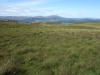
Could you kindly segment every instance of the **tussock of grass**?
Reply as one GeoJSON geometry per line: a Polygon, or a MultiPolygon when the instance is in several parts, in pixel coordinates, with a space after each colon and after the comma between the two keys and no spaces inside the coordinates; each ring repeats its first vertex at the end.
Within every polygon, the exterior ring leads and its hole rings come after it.
{"type": "Polygon", "coordinates": [[[14,22],[0,22],[0,75],[100,75],[100,23],[91,23],[81,24],[63,25],[46,25],[38,24],[40,25],[30,24],[26,24],[14,22]]]}

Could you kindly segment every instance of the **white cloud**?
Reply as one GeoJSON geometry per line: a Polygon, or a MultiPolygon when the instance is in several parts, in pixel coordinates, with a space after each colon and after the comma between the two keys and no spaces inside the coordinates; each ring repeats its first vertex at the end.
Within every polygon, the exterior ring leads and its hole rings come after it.
{"type": "Polygon", "coordinates": [[[22,7],[20,8],[15,6],[11,7],[13,6],[2,6],[1,10],[0,8],[1,15],[6,16],[4,15],[9,16],[9,15],[16,16],[42,16],[55,15],[62,15],[60,16],[70,15],[70,13],[64,12],[61,10],[57,9],[54,7],[41,8],[37,8],[27,9],[26,7],[22,7]]]}
{"type": "MultiPolygon", "coordinates": [[[[30,15],[28,16],[42,15],[48,15],[56,12],[55,11],[55,10],[51,8],[40,8],[42,7],[38,8],[34,8],[35,6],[38,6],[42,4],[46,4],[50,2],[52,2],[52,0],[51,1],[49,0],[27,0],[29,1],[22,2],[18,2],[11,4],[1,4],[0,6],[0,10],[1,14],[0,15],[16,15],[14,16],[18,15],[16,16],[20,15],[24,16],[22,15],[26,16],[30,15]],[[32,8],[32,7],[33,7],[33,8],[32,8]]],[[[54,0],[57,1],[59,0],[54,0]]]]}
{"type": "Polygon", "coordinates": [[[27,0],[29,1],[21,2],[17,2],[13,4],[9,5],[11,4],[5,5],[6,4],[0,5],[1,10],[0,8],[1,15],[6,16],[4,15],[9,16],[9,15],[16,16],[39,16],[37,15],[41,16],[44,15],[42,16],[55,15],[61,15],[59,14],[63,15],[63,13],[66,13],[62,11],[57,9],[54,7],[46,7],[42,8],[44,7],[40,8],[42,7],[39,8],[35,8],[35,6],[38,6],[44,4],[48,4],[50,2],[61,1],[59,0],[53,0],[55,1],[51,0],[52,1],[48,0],[27,0]]]}

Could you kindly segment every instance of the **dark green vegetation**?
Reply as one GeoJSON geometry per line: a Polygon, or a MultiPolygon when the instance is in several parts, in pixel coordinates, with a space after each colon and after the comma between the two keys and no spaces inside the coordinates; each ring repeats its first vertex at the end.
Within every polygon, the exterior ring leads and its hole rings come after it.
{"type": "Polygon", "coordinates": [[[100,23],[90,23],[82,24],[64,25],[43,25],[37,24],[39,25],[31,24],[25,24],[13,22],[0,22],[0,75],[100,75],[100,23]]]}

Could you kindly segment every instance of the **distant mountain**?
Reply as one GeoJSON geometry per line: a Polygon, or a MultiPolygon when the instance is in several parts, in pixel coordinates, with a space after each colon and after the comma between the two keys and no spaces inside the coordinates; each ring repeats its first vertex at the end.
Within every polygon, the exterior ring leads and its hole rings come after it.
{"type": "Polygon", "coordinates": [[[53,16],[48,16],[47,19],[50,20],[66,20],[67,18],[62,17],[55,15],[51,15],[53,16]]]}
{"type": "Polygon", "coordinates": [[[84,22],[100,22],[100,19],[84,18],[67,18],[55,15],[50,15],[52,16],[37,16],[33,17],[21,16],[0,16],[0,20],[11,20],[21,22],[29,22],[33,23],[37,21],[38,22],[42,21],[40,22],[44,21],[42,22],[46,21],[45,22],[49,21],[47,22],[51,21],[49,22],[53,21],[66,22],[71,23],[84,22]]]}

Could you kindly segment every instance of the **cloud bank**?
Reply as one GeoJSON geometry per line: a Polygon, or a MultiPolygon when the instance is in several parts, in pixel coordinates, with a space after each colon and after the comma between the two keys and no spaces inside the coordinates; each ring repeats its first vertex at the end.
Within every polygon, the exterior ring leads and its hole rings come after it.
{"type": "MultiPolygon", "coordinates": [[[[46,16],[53,15],[57,15],[65,17],[74,18],[79,18],[77,17],[81,18],[86,17],[84,18],[89,17],[97,17],[99,16],[100,18],[99,13],[100,11],[98,9],[99,7],[97,6],[93,7],[95,6],[91,7],[89,5],[89,9],[88,6],[84,6],[83,8],[84,2],[82,6],[81,3],[77,3],[82,1],[78,0],[77,1],[71,0],[0,0],[0,16],[46,16]]],[[[86,2],[88,0],[84,1],[86,2]]]]}
{"type": "Polygon", "coordinates": [[[51,7],[43,7],[41,8],[41,4],[42,5],[49,4],[51,2],[56,2],[61,0],[56,0],[54,1],[50,0],[52,1],[48,0],[26,0],[28,1],[24,0],[23,2],[23,0],[16,2],[14,0],[12,1],[13,3],[14,4],[10,3],[2,2],[0,6],[1,10],[0,8],[1,15],[6,16],[12,15],[13,16],[33,16],[44,15],[42,16],[53,15],[61,13],[59,12],[63,13],[61,11],[57,10],[53,7],[49,8],[51,7]],[[34,8],[38,6],[39,6],[40,6],[39,8],[34,8]]]}

